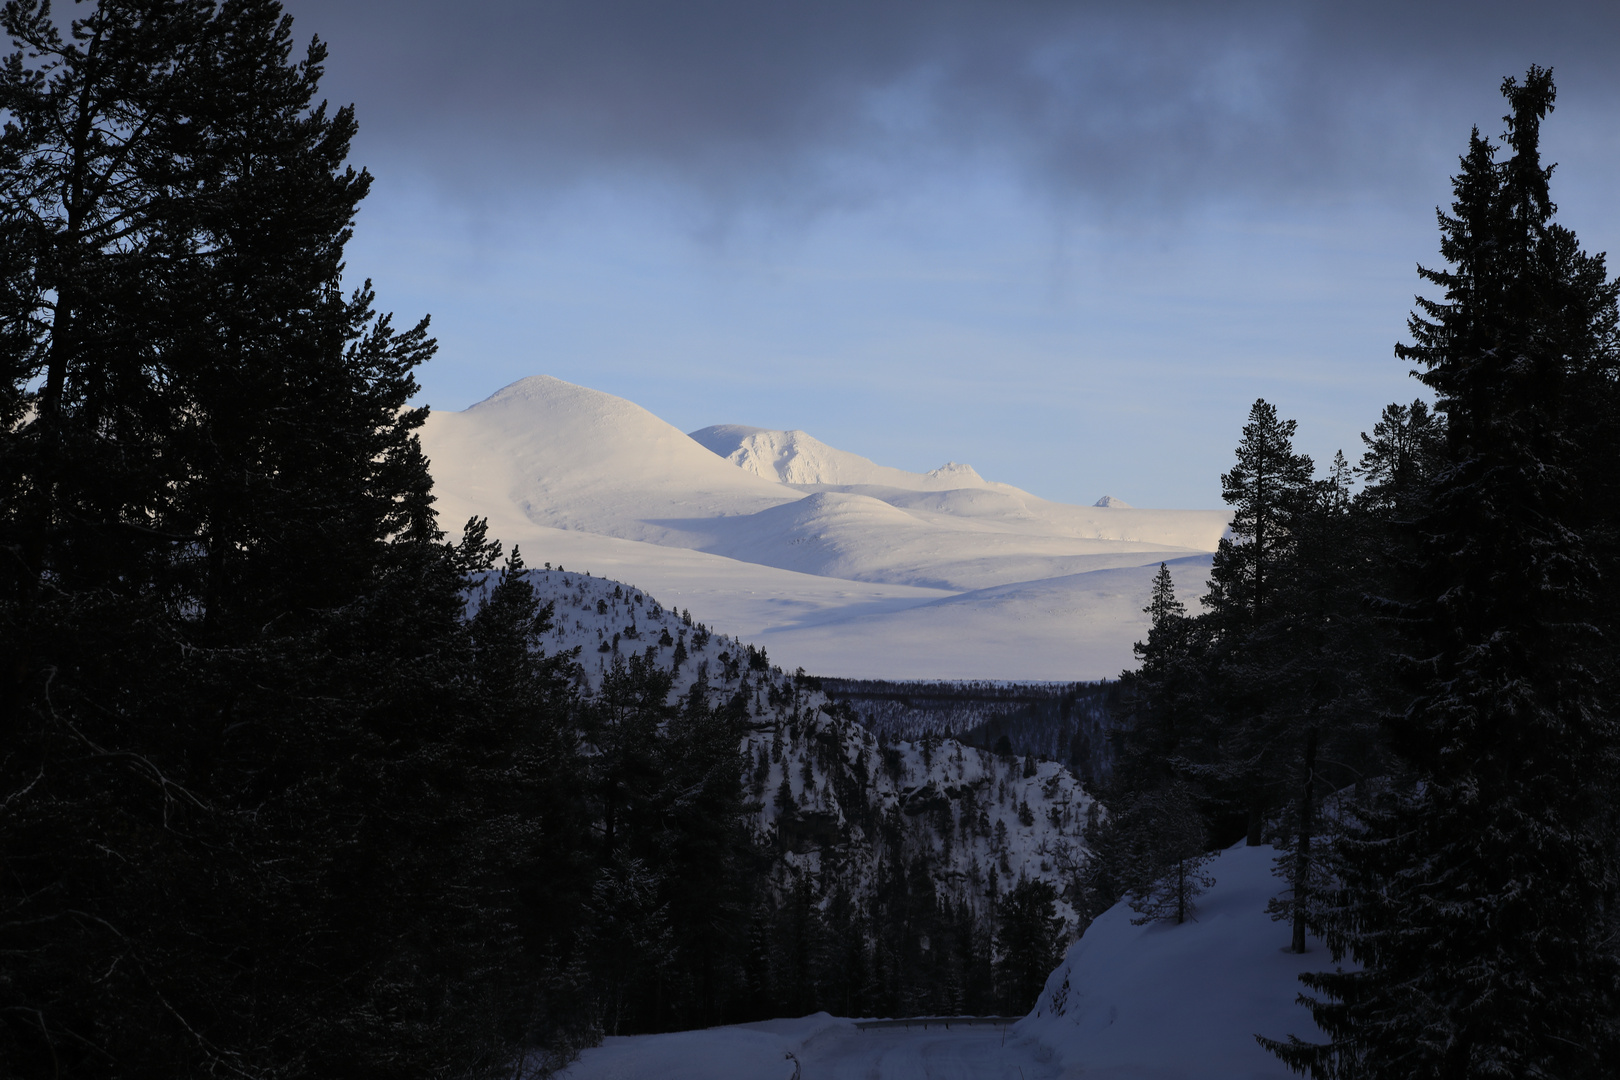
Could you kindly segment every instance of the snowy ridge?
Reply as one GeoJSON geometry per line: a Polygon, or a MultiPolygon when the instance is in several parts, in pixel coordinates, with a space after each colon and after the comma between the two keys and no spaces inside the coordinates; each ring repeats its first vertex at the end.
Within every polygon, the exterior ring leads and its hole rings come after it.
{"type": "Polygon", "coordinates": [[[776,431],[724,423],[689,433],[691,438],[746,472],[791,486],[832,487],[871,485],[918,491],[939,491],[976,487],[993,488],[1024,495],[1008,485],[987,483],[970,465],[951,462],[925,473],[914,473],[877,464],[864,457],[831,447],[803,431],[776,431]]]}
{"type": "MultiPolygon", "coordinates": [[[[542,599],[554,602],[553,627],[544,645],[549,653],[577,651],[579,686],[585,693],[597,689],[617,654],[640,653],[675,675],[670,702],[688,695],[702,673],[715,705],[745,694],[753,729],[740,746],[749,793],[758,804],[755,834],[779,848],[781,885],[808,875],[830,894],[835,877],[856,897],[868,893],[890,856],[929,864],[939,893],[981,912],[992,889],[1003,893],[1023,878],[1046,881],[1062,892],[1086,853],[1080,836],[1095,804],[1072,774],[1054,762],[1003,756],[935,737],[886,744],[831,702],[812,680],[770,664],[768,655],[733,637],[716,634],[623,582],[559,569],[528,570],[528,579],[542,599]],[[903,837],[899,852],[887,852],[879,834],[887,826],[903,837]]],[[[1071,934],[1077,922],[1072,907],[1060,900],[1059,912],[1071,934]]],[[[491,578],[469,598],[476,608],[491,578]]]]}

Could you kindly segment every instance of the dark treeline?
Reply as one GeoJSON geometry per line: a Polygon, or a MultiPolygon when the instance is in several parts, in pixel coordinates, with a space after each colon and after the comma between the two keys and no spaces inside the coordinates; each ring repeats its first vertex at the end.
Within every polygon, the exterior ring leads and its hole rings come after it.
{"type": "Polygon", "coordinates": [[[1118,682],[1036,683],[969,681],[895,681],[822,678],[822,686],[830,696],[850,703],[864,725],[883,738],[915,740],[926,735],[947,735],[973,746],[1062,762],[1087,784],[1109,775],[1114,754],[1112,734],[1121,691],[1118,682]]]}
{"type": "Polygon", "coordinates": [[[402,331],[374,310],[370,287],[342,291],[343,250],[371,177],[346,165],[355,117],[318,101],[324,46],[295,55],[291,23],[272,0],[104,0],[65,30],[43,3],[19,0],[0,14],[14,49],[0,68],[0,876],[0,1075],[26,1077],[399,1077],[509,1075],[527,1052],[560,1057],[599,1035],[695,1026],[828,1008],[863,1013],[997,1008],[1033,999],[1056,949],[1049,886],[1004,888],[992,920],[950,907],[917,861],[896,857],[871,902],[814,903],[783,885],[780,847],[754,836],[743,775],[748,683],[730,697],[699,688],[672,704],[670,674],[643,656],[613,665],[596,694],[581,695],[574,657],[543,654],[550,609],[476,520],[451,544],[436,522],[412,371],[435,351],[425,321],[402,331]]]}
{"type": "Polygon", "coordinates": [[[1189,612],[1161,570],[1149,606],[1151,630],[1126,681],[1128,722],[1086,880],[1093,909],[1124,895],[1147,917],[1185,918],[1196,904],[1210,850],[1242,838],[1279,847],[1279,943],[1304,952],[1311,930],[1350,968],[1304,979],[1328,1043],[1263,1040],[1293,1068],[1316,1077],[1611,1077],[1617,1047],[1617,747],[1616,644],[1620,623],[1620,367],[1615,281],[1554,217],[1538,136],[1555,94],[1548,71],[1503,83],[1510,110],[1501,147],[1473,133],[1440,228],[1445,269],[1420,271],[1443,295],[1420,300],[1398,358],[1412,363],[1434,400],[1387,406],[1352,467],[1341,453],[1322,474],[1291,445],[1295,427],[1263,400],[1254,404],[1222,491],[1234,511],[1231,538],[1221,542],[1201,612],[1189,612]]]}

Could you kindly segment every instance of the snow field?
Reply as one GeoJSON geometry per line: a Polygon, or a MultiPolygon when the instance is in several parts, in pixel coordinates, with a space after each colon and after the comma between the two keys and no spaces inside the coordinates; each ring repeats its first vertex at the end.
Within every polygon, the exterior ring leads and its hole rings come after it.
{"type": "Polygon", "coordinates": [[[855,1030],[850,1022],[819,1013],[799,1019],[770,1021],[702,1030],[655,1035],[607,1037],[600,1046],[583,1051],[579,1060],[561,1074],[563,1080],[791,1080],[795,1064],[786,1056],[790,1053],[803,1060],[814,1046],[855,1030]]]}

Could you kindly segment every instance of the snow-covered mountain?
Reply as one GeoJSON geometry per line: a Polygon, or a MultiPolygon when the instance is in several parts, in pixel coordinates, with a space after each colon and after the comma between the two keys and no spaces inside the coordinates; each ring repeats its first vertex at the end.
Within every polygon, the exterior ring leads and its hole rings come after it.
{"type": "MultiPolygon", "coordinates": [[[[786,890],[802,879],[813,883],[820,896],[842,889],[859,903],[873,891],[883,873],[927,866],[939,896],[983,914],[990,899],[1024,879],[1043,880],[1063,892],[1086,853],[1081,836],[1095,802],[1073,775],[1059,763],[996,754],[940,737],[884,742],[828,699],[813,679],[786,672],[749,643],[718,633],[627,583],[555,568],[527,572],[538,596],[555,604],[547,653],[577,651],[580,690],[595,691],[614,662],[638,653],[674,674],[670,702],[685,699],[702,678],[714,705],[745,696],[752,729],[743,744],[757,836],[779,851],[779,885],[786,890]]],[[[1069,933],[1076,929],[1075,910],[1064,900],[1057,905],[1069,933]]],[[[481,604],[488,581],[469,598],[481,604]]]]}
{"type": "Polygon", "coordinates": [[[826,445],[806,434],[722,425],[687,435],[631,402],[543,375],[516,382],[463,412],[434,412],[422,432],[444,521],[452,529],[471,515],[488,516],[493,536],[521,544],[529,556],[636,582],[689,609],[702,621],[759,642],[790,666],[848,677],[1063,680],[1111,677],[1131,663],[1131,643],[1142,636],[1148,583],[1159,561],[1169,561],[1186,596],[1200,593],[1212,553],[1228,522],[1226,511],[1137,510],[1109,497],[1093,508],[1055,503],[979,476],[971,467],[952,463],[925,474],[890,468],[826,445]]]}

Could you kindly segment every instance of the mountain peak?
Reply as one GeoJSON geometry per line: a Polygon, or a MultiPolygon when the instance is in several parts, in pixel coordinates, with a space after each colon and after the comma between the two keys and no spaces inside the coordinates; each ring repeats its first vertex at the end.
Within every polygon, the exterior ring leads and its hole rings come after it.
{"type": "Polygon", "coordinates": [[[971,465],[949,461],[937,469],[931,470],[924,475],[930,478],[945,481],[953,481],[964,485],[981,486],[986,483],[971,465]]]}
{"type": "Polygon", "coordinates": [[[1131,509],[1131,505],[1111,495],[1105,495],[1092,504],[1096,507],[1131,509]]]}
{"type": "Polygon", "coordinates": [[[953,462],[922,474],[880,465],[857,454],[837,449],[800,430],[778,431],[725,423],[689,433],[693,440],[747,472],[781,483],[803,487],[837,487],[874,486],[922,491],[935,491],[959,488],[983,488],[989,486],[971,466],[953,462]]]}

